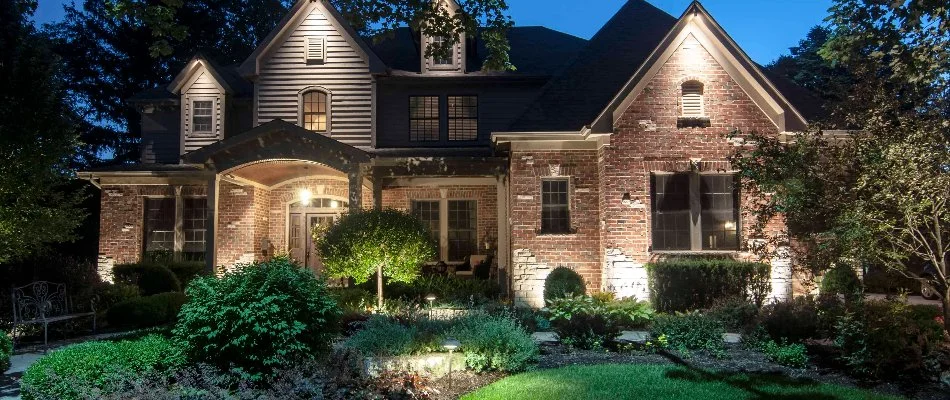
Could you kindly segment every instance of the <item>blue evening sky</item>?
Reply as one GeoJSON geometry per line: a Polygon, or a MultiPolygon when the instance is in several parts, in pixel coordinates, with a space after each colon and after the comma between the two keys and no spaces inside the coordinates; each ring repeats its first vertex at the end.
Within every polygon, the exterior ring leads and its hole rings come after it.
{"type": "MultiPolygon", "coordinates": [[[[809,28],[822,22],[832,0],[707,0],[701,2],[739,45],[757,62],[765,64],[786,53],[788,48],[797,44],[809,28]]],[[[540,25],[588,39],[617,11],[626,0],[508,0],[511,14],[517,25],[540,25]]],[[[55,22],[63,17],[63,4],[73,0],[41,0],[34,20],[38,23],[55,22]]],[[[654,5],[678,18],[692,0],[647,0],[654,5]]]]}

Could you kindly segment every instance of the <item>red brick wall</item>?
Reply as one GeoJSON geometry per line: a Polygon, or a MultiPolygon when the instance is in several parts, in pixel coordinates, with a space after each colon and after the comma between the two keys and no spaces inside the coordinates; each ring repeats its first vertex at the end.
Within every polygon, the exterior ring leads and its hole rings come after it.
{"type": "Polygon", "coordinates": [[[221,182],[219,187],[217,245],[217,265],[230,266],[236,263],[247,263],[259,258],[259,244],[263,234],[257,230],[266,225],[266,220],[262,216],[269,202],[269,191],[251,186],[241,186],[226,182],[221,182]]]}
{"type": "Polygon", "coordinates": [[[382,197],[383,208],[387,208],[410,211],[412,200],[438,200],[443,198],[443,190],[445,199],[470,200],[476,200],[477,236],[479,240],[479,249],[483,248],[486,241],[491,244],[492,249],[497,248],[498,211],[497,207],[497,186],[473,186],[447,185],[436,187],[409,187],[395,188],[383,190],[382,197]]]}
{"type": "MultiPolygon", "coordinates": [[[[277,251],[285,252],[289,249],[286,242],[288,205],[298,199],[300,190],[307,189],[311,191],[314,197],[326,196],[348,202],[348,181],[323,178],[311,178],[313,179],[298,180],[287,184],[272,188],[268,207],[269,225],[268,236],[277,251]]],[[[347,212],[348,208],[341,208],[340,212],[347,212]]],[[[369,191],[364,188],[364,192],[369,191]]]]}
{"type": "MultiPolygon", "coordinates": [[[[143,250],[144,200],[145,196],[166,197],[175,197],[174,185],[106,185],[102,187],[100,222],[99,255],[100,266],[105,274],[111,272],[112,265],[116,264],[137,262],[141,260],[143,250]]],[[[202,185],[196,186],[183,186],[182,196],[206,196],[206,187],[202,185]]]]}
{"type": "Polygon", "coordinates": [[[599,235],[599,211],[598,206],[599,188],[597,152],[592,150],[567,150],[563,151],[514,151],[511,156],[509,214],[512,221],[511,241],[514,254],[512,276],[516,300],[537,306],[537,299],[543,289],[543,282],[550,270],[558,266],[565,266],[573,269],[583,277],[590,291],[598,291],[601,285],[601,255],[599,235]],[[570,177],[570,191],[569,195],[571,224],[575,232],[568,234],[539,234],[541,219],[541,186],[542,178],[552,176],[570,177]]]}

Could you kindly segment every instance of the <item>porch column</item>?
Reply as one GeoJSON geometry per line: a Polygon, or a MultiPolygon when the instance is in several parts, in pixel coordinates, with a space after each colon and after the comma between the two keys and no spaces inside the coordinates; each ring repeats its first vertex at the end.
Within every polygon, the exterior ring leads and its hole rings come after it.
{"type": "Polygon", "coordinates": [[[373,205],[375,210],[382,210],[382,200],[383,202],[382,195],[383,185],[382,178],[374,177],[373,180],[373,199],[374,203],[373,205]]]}
{"type": "Polygon", "coordinates": [[[352,213],[359,211],[362,206],[361,202],[362,198],[362,181],[363,174],[360,168],[358,167],[348,172],[349,190],[349,211],[352,213]]]}
{"type": "Polygon", "coordinates": [[[504,293],[509,293],[510,272],[507,269],[511,255],[509,236],[510,228],[508,213],[508,184],[506,175],[498,176],[496,185],[497,191],[497,243],[496,247],[497,251],[496,257],[498,269],[498,280],[504,293]]]}
{"type": "Polygon", "coordinates": [[[217,231],[218,216],[217,212],[219,200],[219,188],[220,184],[219,175],[216,173],[208,179],[207,198],[206,221],[206,235],[205,239],[206,253],[206,272],[213,275],[216,267],[217,245],[216,237],[217,231]]]}

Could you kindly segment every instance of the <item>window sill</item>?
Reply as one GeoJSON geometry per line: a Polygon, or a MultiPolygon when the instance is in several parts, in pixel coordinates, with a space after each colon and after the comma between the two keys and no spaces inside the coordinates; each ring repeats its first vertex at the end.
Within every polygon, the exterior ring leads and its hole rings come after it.
{"type": "Polygon", "coordinates": [[[651,250],[649,253],[659,255],[728,255],[734,255],[742,252],[739,250],[651,250]]]}
{"type": "Polygon", "coordinates": [[[705,128],[711,126],[710,118],[706,116],[695,117],[691,116],[681,116],[677,118],[677,128],[705,128]]]}
{"type": "Polygon", "coordinates": [[[577,231],[574,229],[567,231],[536,231],[536,236],[544,236],[548,237],[555,236],[573,236],[577,234],[577,231]]]}

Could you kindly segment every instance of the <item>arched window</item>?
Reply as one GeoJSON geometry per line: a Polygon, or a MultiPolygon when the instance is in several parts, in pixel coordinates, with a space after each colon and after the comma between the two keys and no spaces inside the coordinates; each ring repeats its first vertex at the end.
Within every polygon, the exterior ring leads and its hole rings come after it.
{"type": "Polygon", "coordinates": [[[681,103],[682,107],[681,116],[686,117],[704,117],[703,96],[703,83],[693,80],[682,83],[681,103]]]}
{"type": "Polygon", "coordinates": [[[316,132],[327,132],[329,128],[329,105],[327,93],[319,90],[311,90],[303,93],[301,97],[302,106],[301,117],[301,125],[306,129],[316,132]]]}

